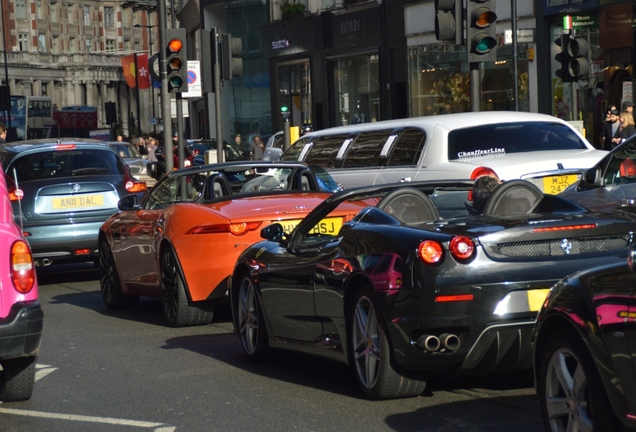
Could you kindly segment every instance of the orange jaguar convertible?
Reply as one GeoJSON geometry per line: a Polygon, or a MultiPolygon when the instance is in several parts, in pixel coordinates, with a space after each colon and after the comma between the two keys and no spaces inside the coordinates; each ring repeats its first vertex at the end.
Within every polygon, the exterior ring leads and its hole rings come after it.
{"type": "MultiPolygon", "coordinates": [[[[121,198],[118,211],[104,223],[99,232],[99,268],[101,293],[107,308],[133,307],[142,295],[161,299],[166,319],[174,327],[206,324],[212,321],[215,304],[227,300],[227,282],[239,254],[250,245],[260,240],[260,230],[273,222],[280,222],[289,233],[304,216],[332,193],[336,185],[324,170],[314,171],[301,162],[242,161],[192,167],[174,171],[165,176],[140,202],[134,195],[121,198]]],[[[361,202],[353,203],[324,219],[316,227],[316,234],[338,232],[343,223],[353,218],[367,203],[361,202]]]]}

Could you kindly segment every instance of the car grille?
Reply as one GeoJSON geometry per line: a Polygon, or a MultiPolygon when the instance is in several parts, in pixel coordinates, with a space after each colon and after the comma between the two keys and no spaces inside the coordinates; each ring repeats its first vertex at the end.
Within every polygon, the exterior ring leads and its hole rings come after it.
{"type": "Polygon", "coordinates": [[[497,245],[499,252],[503,255],[511,257],[530,257],[557,256],[585,254],[612,251],[628,247],[632,241],[632,234],[614,236],[571,238],[554,239],[535,241],[504,243],[497,245]]]}

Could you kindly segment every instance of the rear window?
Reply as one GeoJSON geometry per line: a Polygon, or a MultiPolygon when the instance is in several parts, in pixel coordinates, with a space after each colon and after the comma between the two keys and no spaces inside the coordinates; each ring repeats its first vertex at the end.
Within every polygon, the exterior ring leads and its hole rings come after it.
{"type": "Polygon", "coordinates": [[[588,149],[585,144],[574,131],[566,125],[559,123],[533,122],[521,122],[512,124],[494,125],[488,125],[451,131],[448,138],[448,160],[466,160],[499,157],[509,153],[516,153],[555,150],[571,150],[588,149]]]}
{"type": "Polygon", "coordinates": [[[111,147],[117,151],[121,157],[126,158],[141,158],[141,155],[138,150],[134,145],[122,144],[112,144],[111,147]]]}
{"type": "Polygon", "coordinates": [[[71,150],[45,151],[18,156],[7,169],[7,173],[13,178],[13,169],[17,171],[18,181],[42,180],[49,178],[55,178],[94,175],[124,175],[126,169],[114,153],[95,149],[79,150],[71,150]]]}

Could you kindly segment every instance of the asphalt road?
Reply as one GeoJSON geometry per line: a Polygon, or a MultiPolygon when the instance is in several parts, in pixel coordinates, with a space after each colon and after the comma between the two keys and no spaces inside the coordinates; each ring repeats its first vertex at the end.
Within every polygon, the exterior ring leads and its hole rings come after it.
{"type": "Polygon", "coordinates": [[[47,268],[39,272],[40,296],[45,312],[45,327],[34,395],[30,401],[0,404],[0,431],[151,431],[162,432],[185,431],[452,431],[473,432],[512,431],[542,431],[532,379],[529,373],[486,377],[461,377],[455,380],[436,378],[430,381],[423,395],[416,398],[376,402],[363,399],[352,372],[346,366],[292,353],[279,353],[267,364],[252,364],[243,357],[239,340],[233,332],[228,311],[220,310],[211,326],[174,329],[164,325],[160,302],[144,298],[135,310],[109,311],[102,303],[96,271],[90,266],[64,267],[62,272],[47,268]]]}

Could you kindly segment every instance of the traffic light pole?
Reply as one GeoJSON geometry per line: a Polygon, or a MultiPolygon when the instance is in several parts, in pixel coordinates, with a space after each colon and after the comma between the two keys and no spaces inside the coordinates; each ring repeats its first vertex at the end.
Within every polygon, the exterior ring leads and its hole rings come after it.
{"type": "Polygon", "coordinates": [[[161,102],[163,127],[165,166],[166,173],[174,169],[173,154],[171,114],[170,98],[168,90],[167,65],[165,48],[166,46],[166,37],[164,29],[166,29],[166,18],[167,14],[166,7],[166,2],[162,1],[158,1],[159,37],[159,43],[160,47],[159,54],[159,67],[161,82],[161,102]]]}
{"type": "Polygon", "coordinates": [[[470,77],[471,99],[471,111],[476,112],[480,112],[481,85],[480,74],[480,63],[474,62],[470,62],[470,77]]]}
{"type": "Polygon", "coordinates": [[[221,89],[221,71],[219,45],[219,39],[220,35],[215,27],[211,30],[214,34],[213,39],[214,43],[212,48],[215,54],[214,56],[215,60],[214,66],[214,79],[216,126],[217,152],[217,162],[224,162],[223,136],[222,131],[222,117],[221,113],[222,108],[221,89]]]}

